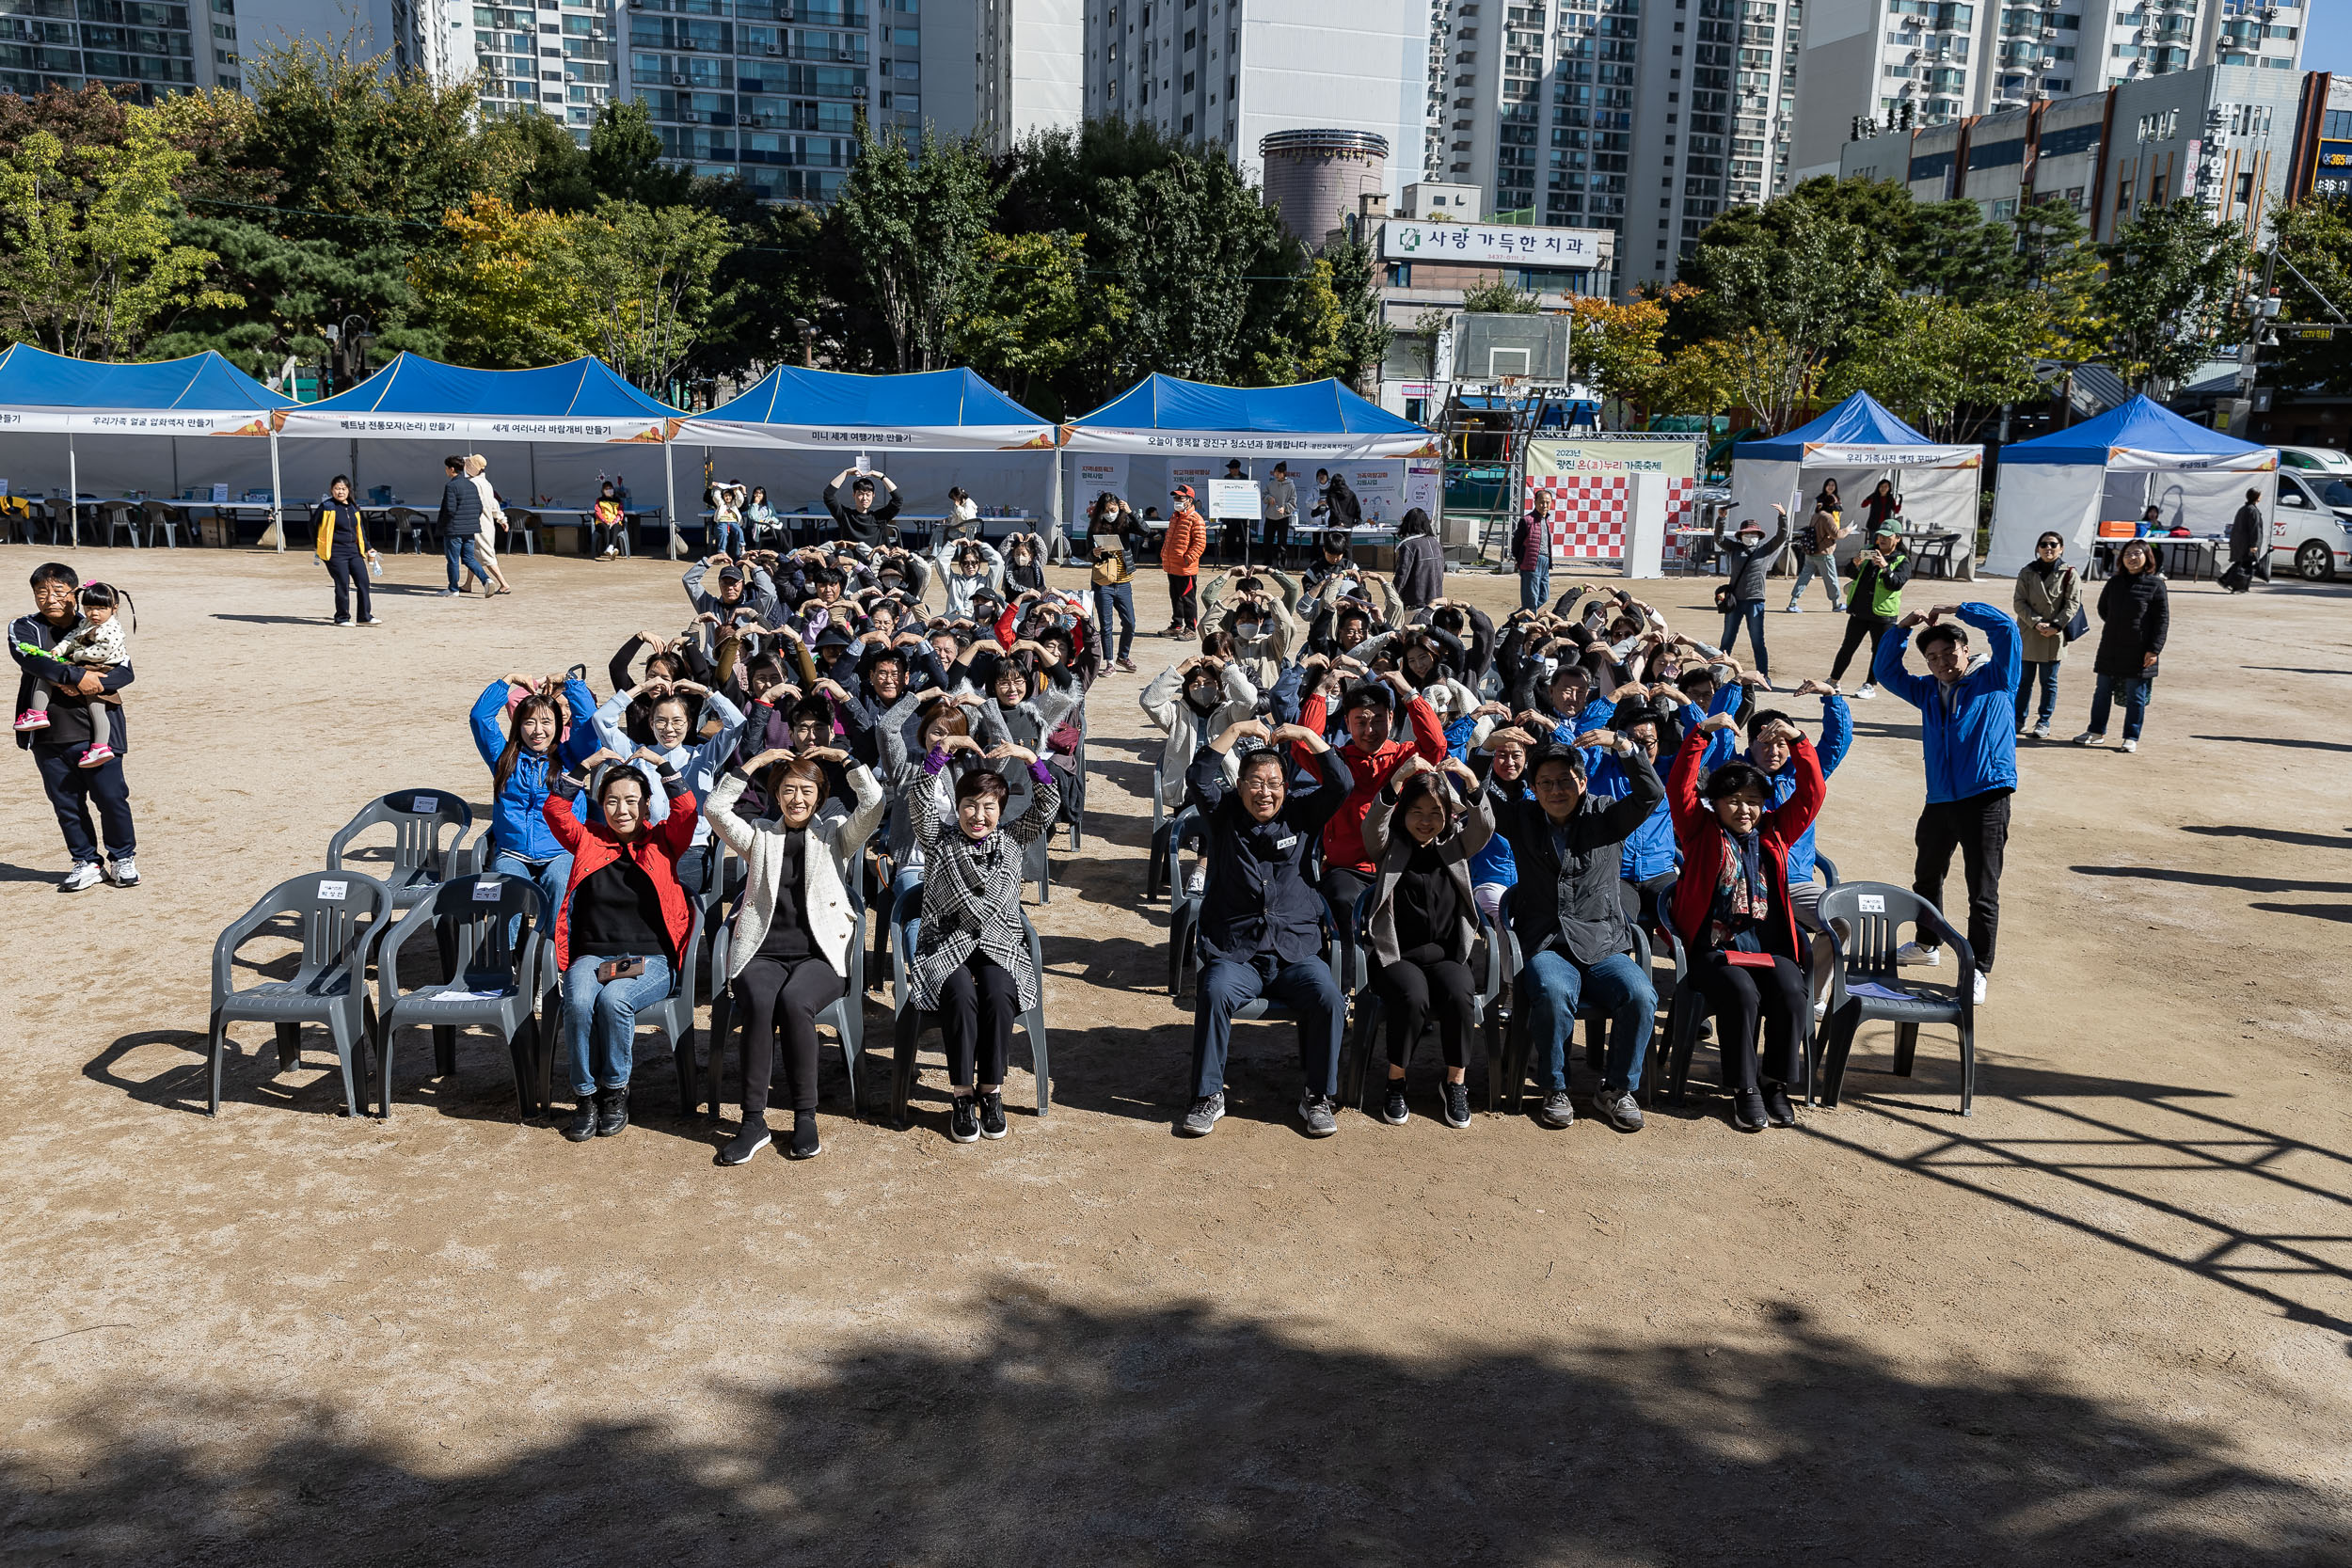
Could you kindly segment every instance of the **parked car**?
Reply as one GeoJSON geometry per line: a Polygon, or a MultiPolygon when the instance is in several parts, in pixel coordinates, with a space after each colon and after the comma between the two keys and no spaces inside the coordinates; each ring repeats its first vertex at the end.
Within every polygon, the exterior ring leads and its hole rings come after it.
{"type": "Polygon", "coordinates": [[[2290,566],[2299,577],[2312,581],[2328,581],[2342,575],[2352,575],[2352,481],[2322,474],[2282,468],[2279,473],[2270,553],[2272,567],[2290,566]]]}
{"type": "Polygon", "coordinates": [[[2352,477],[2352,455],[2340,449],[2317,447],[2285,446],[2278,448],[2282,467],[2304,472],[2352,477]]]}

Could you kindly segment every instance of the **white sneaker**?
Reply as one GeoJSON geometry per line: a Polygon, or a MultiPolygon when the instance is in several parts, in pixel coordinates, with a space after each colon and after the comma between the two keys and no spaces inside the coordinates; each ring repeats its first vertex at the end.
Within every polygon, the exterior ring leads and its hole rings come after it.
{"type": "Polygon", "coordinates": [[[2120,751],[2128,753],[2137,752],[2137,738],[2124,738],[2120,744],[2120,751]]]}
{"type": "Polygon", "coordinates": [[[2037,722],[2029,732],[2030,737],[2037,740],[2046,740],[2050,738],[2050,728],[2046,722],[2037,722]]]}
{"type": "Polygon", "coordinates": [[[1791,602],[1786,609],[1786,613],[1803,613],[1803,607],[1799,604],[1791,602]]]}
{"type": "Polygon", "coordinates": [[[1877,696],[1878,690],[1875,685],[1866,683],[1854,695],[1854,700],[1868,700],[1877,696]]]}
{"type": "Polygon", "coordinates": [[[1815,998],[1813,1005],[1813,1020],[1818,1024],[1825,1019],[1830,1004],[1830,993],[1826,990],[1815,998]]]}
{"type": "Polygon", "coordinates": [[[98,884],[103,878],[99,865],[93,863],[77,863],[60,882],[60,892],[74,893],[86,890],[98,884]]]}
{"type": "Polygon", "coordinates": [[[1973,972],[1973,1004],[1981,1005],[1986,1001],[1988,976],[1982,970],[1973,972]]]}
{"type": "Polygon", "coordinates": [[[103,863],[101,869],[105,880],[117,887],[127,888],[139,886],[139,879],[133,857],[126,857],[117,861],[110,861],[103,863]]]}
{"type": "Polygon", "coordinates": [[[1935,967],[1941,964],[1941,946],[1924,946],[1915,941],[1902,943],[1897,954],[1898,964],[1935,967]]]}
{"type": "Polygon", "coordinates": [[[2104,743],[2104,736],[2101,733],[2087,730],[2074,737],[2073,743],[2078,746],[2090,746],[2104,743]]]}

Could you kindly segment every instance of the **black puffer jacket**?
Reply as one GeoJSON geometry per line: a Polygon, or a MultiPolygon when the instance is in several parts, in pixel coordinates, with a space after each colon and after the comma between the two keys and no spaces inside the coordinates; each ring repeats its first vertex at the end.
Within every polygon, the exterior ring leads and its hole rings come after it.
{"type": "Polygon", "coordinates": [[[2165,580],[2156,570],[2135,574],[2119,572],[2104,584],[2097,606],[2103,628],[2093,668],[2098,673],[2118,676],[2157,673],[2156,665],[2145,663],[2145,656],[2161,653],[2169,633],[2169,591],[2165,580]]]}

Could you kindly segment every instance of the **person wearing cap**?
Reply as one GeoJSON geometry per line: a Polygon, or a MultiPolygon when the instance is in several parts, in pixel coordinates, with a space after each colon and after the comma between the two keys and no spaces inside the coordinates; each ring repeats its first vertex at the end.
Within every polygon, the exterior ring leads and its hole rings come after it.
{"type": "MultiPolygon", "coordinates": [[[[1871,641],[1871,670],[1875,670],[1885,634],[1901,612],[1901,593],[1911,575],[1912,564],[1893,526],[1884,524],[1873,535],[1868,547],[1856,556],[1846,594],[1847,624],[1830,675],[1831,686],[1840,687],[1848,666],[1867,632],[1871,641]]],[[[1859,700],[1875,697],[1877,689],[1867,670],[1863,687],[1853,695],[1859,700]]]]}
{"type": "Polygon", "coordinates": [[[1161,546],[1160,562],[1168,578],[1172,617],[1167,636],[1179,637],[1197,635],[1200,626],[1197,594],[1198,570],[1208,546],[1207,523],[1194,508],[1195,493],[1191,486],[1179,484],[1171,493],[1175,508],[1161,546]]]}
{"type": "Polygon", "coordinates": [[[839,499],[839,488],[855,471],[854,465],[840,471],[825,486],[820,499],[845,539],[871,547],[880,547],[890,541],[895,531],[891,526],[901,506],[898,487],[885,474],[857,475],[850,486],[850,500],[846,506],[839,499]],[[888,490],[888,499],[876,506],[877,482],[888,490]]]}
{"type": "MultiPolygon", "coordinates": [[[[1916,827],[1914,892],[1940,909],[1947,872],[1955,847],[1961,851],[1969,901],[1967,935],[1977,967],[1971,980],[1976,1003],[1983,1003],[1997,936],[1999,880],[2017,782],[2013,695],[2021,669],[2018,626],[2009,614],[1989,604],[1974,602],[1906,614],[1880,648],[1874,664],[1878,683],[1919,710],[1928,797],[1916,827]],[[1904,667],[1913,627],[1929,674],[1914,675],[1904,667]],[[1990,655],[1971,667],[1968,627],[1985,632],[1990,655]]],[[[1924,932],[1899,950],[1899,961],[1931,966],[1940,963],[1940,943],[1924,932]]]]}
{"type": "MultiPolygon", "coordinates": [[[[1429,703],[1414,690],[1401,673],[1393,670],[1348,688],[1340,698],[1339,720],[1349,737],[1339,752],[1353,782],[1345,800],[1323,828],[1325,868],[1321,887],[1339,932],[1353,940],[1356,904],[1376,877],[1377,866],[1364,842],[1362,828],[1377,792],[1411,755],[1419,754],[1434,767],[1441,767],[1451,757],[1442,722],[1429,703]],[[1411,742],[1391,738],[1400,704],[1413,729],[1411,742]]],[[[1300,724],[1321,735],[1325,732],[1328,700],[1319,691],[1301,704],[1300,724]]],[[[1296,758],[1303,768],[1311,763],[1303,752],[1296,758]]]]}
{"type": "Polygon", "coordinates": [[[1263,506],[1269,562],[1278,566],[1281,564],[1290,543],[1290,529],[1297,515],[1296,487],[1289,476],[1286,462],[1276,462],[1268,482],[1263,487],[1263,506]]]}
{"type": "Polygon", "coordinates": [[[1719,557],[1724,563],[1726,576],[1724,621],[1721,643],[1724,653],[1732,652],[1742,622],[1749,630],[1756,670],[1769,681],[1770,673],[1764,628],[1767,576],[1788,540],[1788,521],[1785,509],[1775,505],[1775,532],[1767,542],[1762,526],[1751,518],[1739,525],[1736,543],[1724,538],[1724,520],[1719,519],[1715,533],[1719,557]]]}
{"type": "Polygon", "coordinates": [[[1320,901],[1305,872],[1314,841],[1351,789],[1351,770],[1318,732],[1305,725],[1268,726],[1248,719],[1225,728],[1192,758],[1187,784],[1202,806],[1204,883],[1198,925],[1199,973],[1194,1014],[1192,1101],[1178,1129],[1189,1137],[1208,1134],[1225,1112],[1225,1081],[1234,1011],[1259,997],[1279,1002],[1296,1016],[1303,1085],[1297,1112],[1309,1136],[1327,1137],[1337,1131],[1334,1102],[1346,999],[1324,958],[1320,901]],[[1295,748],[1316,781],[1311,787],[1293,791],[1283,747],[1295,748]],[[1261,743],[1234,763],[1230,760],[1238,741],[1261,743]]]}
{"type": "Polygon", "coordinates": [[[1532,800],[1513,789],[1492,799],[1498,831],[1508,841],[1518,879],[1510,916],[1522,957],[1513,991],[1547,1095],[1536,1117],[1547,1127],[1566,1128],[1575,1120],[1568,1086],[1566,1045],[1580,1007],[1589,1001],[1608,1021],[1608,1051],[1596,1107],[1620,1132],[1639,1131],[1645,1119],[1636,1100],[1657,1006],[1655,987],[1629,950],[1633,941],[1619,892],[1623,844],[1666,796],[1651,760],[1628,736],[1612,733],[1603,744],[1626,775],[1627,794],[1606,800],[1588,792],[1586,757],[1572,746],[1549,745],[1537,752],[1526,775],[1534,789],[1532,800]]]}

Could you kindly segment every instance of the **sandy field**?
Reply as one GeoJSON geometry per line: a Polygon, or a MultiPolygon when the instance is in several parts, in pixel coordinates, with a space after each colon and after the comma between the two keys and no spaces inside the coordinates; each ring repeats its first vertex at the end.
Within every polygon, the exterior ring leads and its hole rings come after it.
{"type": "MultiPolygon", "coordinates": [[[[822,1159],[714,1169],[712,1132],[686,1123],[646,1033],[630,1132],[580,1147],[517,1120],[499,1043],[464,1036],[455,1078],[435,1079],[427,1037],[402,1037],[390,1119],[345,1119],[324,1033],[282,1073],[266,1026],[238,1028],[219,1118],[203,1115],[209,947],[222,927],[279,879],[322,866],[329,833],[382,791],[433,785],[487,802],[465,709],[493,673],[604,662],[631,630],[684,621],[675,576],[654,563],[504,559],[513,597],[438,600],[439,562],[391,557],[375,630],[329,627],[326,575],[308,556],[184,550],[74,557],[137,595],[131,776],[144,886],[60,896],[63,847],[26,757],[0,794],[0,911],[15,958],[1,976],[0,1562],[802,1564],[2342,1563],[2352,1561],[2351,832],[2342,715],[2352,695],[2352,589],[2277,584],[2243,599],[2184,585],[2142,752],[2040,745],[2024,756],[1975,1117],[1958,1117],[1955,1048],[1931,1031],[1912,1079],[1889,1074],[1890,1030],[1864,1036],[1842,1108],[1742,1137],[1714,1098],[1658,1110],[1638,1137],[1481,1114],[1464,1133],[1434,1118],[1435,1052],[1420,1056],[1409,1126],[1344,1112],[1336,1139],[1303,1139],[1288,1026],[1241,1027],[1230,1118],[1206,1141],[1181,1141],[1190,1022],[1161,986],[1166,907],[1140,899],[1152,733],[1119,674],[1094,692],[1093,831],[1034,917],[1044,937],[1056,1103],[1041,1120],[1018,1043],[1008,1142],[952,1146],[933,1044],[911,1132],[850,1120],[838,1053],[826,1052],[822,1159]]],[[[1922,773],[1912,710],[1890,698],[1857,706],[1857,748],[1834,781],[1820,840],[1849,878],[1908,882],[1922,773]]],[[[1836,617],[1771,615],[1779,676],[1826,675],[1836,617]]],[[[2067,663],[2058,728],[2080,729],[2090,688],[2089,642],[2067,663]]],[[[1708,580],[1650,585],[1704,635],[1708,580]]],[[[6,547],[0,576],[15,603],[42,550],[6,547]]],[[[1451,579],[1500,615],[1514,578],[1451,579]]],[[[1173,644],[1138,640],[1147,676],[1173,644]]]]}

